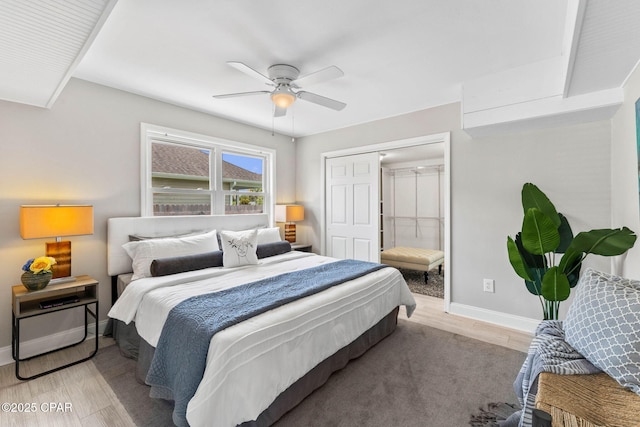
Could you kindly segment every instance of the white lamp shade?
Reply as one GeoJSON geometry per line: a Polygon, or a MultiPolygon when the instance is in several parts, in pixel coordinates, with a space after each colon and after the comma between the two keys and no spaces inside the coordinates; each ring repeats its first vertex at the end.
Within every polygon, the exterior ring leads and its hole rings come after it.
{"type": "Polygon", "coordinates": [[[295,102],[296,98],[294,94],[286,87],[282,86],[278,86],[274,91],[271,96],[273,103],[277,106],[281,108],[287,108],[295,102]]]}

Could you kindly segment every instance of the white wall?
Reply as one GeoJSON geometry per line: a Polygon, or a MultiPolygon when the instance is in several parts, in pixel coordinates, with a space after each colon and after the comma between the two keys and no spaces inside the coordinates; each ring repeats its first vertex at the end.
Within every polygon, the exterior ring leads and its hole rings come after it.
{"type": "MultiPolygon", "coordinates": [[[[276,198],[278,202],[294,200],[295,191],[295,149],[289,137],[272,136],[270,132],[73,78],[50,110],[0,101],[0,251],[0,276],[2,280],[0,328],[0,349],[10,345],[11,332],[9,311],[11,286],[19,283],[20,268],[28,258],[44,254],[46,239],[22,240],[19,235],[18,216],[20,204],[47,203],[85,203],[94,205],[95,234],[91,236],[72,237],[72,274],[90,274],[99,280],[100,318],[105,320],[110,304],[110,283],[106,270],[106,222],[108,217],[139,216],[140,210],[140,123],[144,122],[266,147],[277,150],[276,198]]],[[[78,316],[68,311],[23,322],[23,339],[27,340],[74,327],[78,316]]]]}
{"type": "MultiPolygon", "coordinates": [[[[298,139],[297,164],[304,165],[297,175],[296,200],[305,205],[305,221],[298,225],[300,240],[312,243],[316,252],[320,247],[320,210],[321,204],[320,153],[340,149],[451,131],[451,259],[447,269],[452,285],[452,303],[460,306],[534,319],[541,319],[541,308],[537,299],[526,291],[524,284],[511,269],[506,252],[506,236],[515,234],[521,226],[522,215],[520,192],[523,182],[534,182],[545,191],[560,211],[567,216],[575,232],[587,229],[609,227],[611,219],[610,121],[604,121],[568,127],[473,139],[460,128],[460,104],[451,104],[410,114],[298,139]],[[495,279],[495,293],[483,293],[482,278],[495,279]]],[[[608,272],[610,264],[605,258],[591,257],[587,263],[608,272]]]]}
{"type": "MultiPolygon", "coordinates": [[[[620,109],[612,119],[612,227],[627,226],[637,233],[640,233],[640,216],[638,192],[638,162],[635,108],[635,103],[640,97],[640,69],[636,68],[627,80],[624,89],[624,102],[620,109]]],[[[626,277],[640,279],[640,241],[624,256],[614,261],[614,271],[626,277]]]]}
{"type": "Polygon", "coordinates": [[[442,220],[444,212],[444,182],[442,166],[444,159],[438,161],[431,161],[432,167],[426,167],[427,161],[416,161],[399,164],[390,164],[382,171],[382,186],[389,191],[383,191],[382,203],[383,207],[384,241],[384,250],[396,246],[444,250],[444,224],[442,220]],[[424,169],[415,169],[420,166],[424,169]]]}

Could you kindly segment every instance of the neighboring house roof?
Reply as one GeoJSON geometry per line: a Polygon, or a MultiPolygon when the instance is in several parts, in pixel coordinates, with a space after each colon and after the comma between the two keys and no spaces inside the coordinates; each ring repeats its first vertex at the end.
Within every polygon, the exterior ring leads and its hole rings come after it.
{"type": "Polygon", "coordinates": [[[223,160],[223,179],[226,180],[251,181],[262,181],[262,175],[255,173],[223,160]]]}
{"type": "Polygon", "coordinates": [[[162,144],[154,143],[152,146],[152,171],[154,172],[196,176],[209,176],[209,158],[208,154],[198,149],[168,144],[162,144]]]}
{"type": "MultiPolygon", "coordinates": [[[[152,145],[152,172],[186,175],[193,176],[209,176],[209,158],[208,153],[200,149],[168,144],[160,144],[156,143],[152,145]]],[[[223,160],[223,180],[252,181],[262,182],[262,175],[250,171],[223,160]]]]}

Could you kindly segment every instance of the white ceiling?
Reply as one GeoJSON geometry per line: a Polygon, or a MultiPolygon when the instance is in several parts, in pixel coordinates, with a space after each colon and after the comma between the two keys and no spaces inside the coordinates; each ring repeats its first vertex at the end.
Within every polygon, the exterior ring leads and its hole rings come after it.
{"type": "MultiPolygon", "coordinates": [[[[191,0],[120,0],[111,12],[95,38],[88,36],[89,49],[77,53],[76,64],[70,63],[72,76],[289,135],[304,136],[424,109],[461,100],[461,88],[465,81],[566,54],[562,43],[566,33],[575,31],[566,24],[568,5],[580,1],[585,7],[582,32],[574,45],[573,81],[569,93],[583,94],[606,87],[619,87],[640,56],[640,2],[633,0],[608,1],[604,0],[400,0],[392,1],[352,0],[221,0],[213,1],[191,0]],[[348,103],[340,113],[298,99],[285,118],[272,118],[273,105],[267,95],[215,100],[211,95],[269,89],[260,82],[227,65],[226,61],[240,61],[266,75],[269,65],[284,63],[297,67],[303,75],[334,65],[344,70],[344,77],[302,89],[348,103]],[[602,65],[603,58],[612,62],[602,65]]],[[[3,0],[0,5],[0,35],[3,23],[15,20],[23,11],[5,7],[19,0],[3,0]]],[[[17,85],[13,85],[11,98],[0,88],[0,99],[29,103],[20,99],[17,85]]],[[[0,82],[9,74],[23,73],[24,63],[14,69],[0,66],[0,82]]],[[[17,46],[0,38],[0,58],[17,46]]],[[[36,76],[26,86],[38,89],[43,79],[36,76]]],[[[52,43],[64,43],[52,30],[48,36],[52,43]]],[[[91,0],[95,3],[105,3],[106,16],[113,0],[91,0]]],[[[40,0],[47,3],[68,3],[61,0],[40,0]]],[[[21,28],[29,34],[29,26],[21,28]]]]}
{"type": "Polygon", "coordinates": [[[436,143],[424,144],[416,146],[387,150],[380,152],[380,164],[387,166],[400,163],[423,163],[427,161],[431,164],[440,162],[444,163],[444,143],[436,143]]]}

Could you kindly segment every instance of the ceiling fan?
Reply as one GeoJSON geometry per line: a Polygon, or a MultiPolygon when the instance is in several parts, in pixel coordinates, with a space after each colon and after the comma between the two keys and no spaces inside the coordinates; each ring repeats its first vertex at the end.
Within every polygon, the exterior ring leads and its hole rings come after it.
{"type": "Polygon", "coordinates": [[[216,95],[212,96],[217,99],[264,94],[269,94],[275,106],[274,117],[281,117],[286,115],[286,109],[294,103],[297,98],[328,108],[339,111],[346,107],[345,103],[306,91],[300,90],[302,87],[344,76],[344,72],[335,66],[331,66],[300,77],[298,69],[290,65],[282,64],[271,65],[268,69],[268,77],[241,62],[227,62],[230,66],[275,88],[271,90],[256,91],[216,95]]]}

